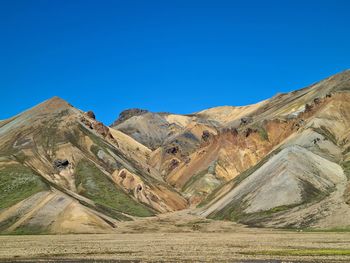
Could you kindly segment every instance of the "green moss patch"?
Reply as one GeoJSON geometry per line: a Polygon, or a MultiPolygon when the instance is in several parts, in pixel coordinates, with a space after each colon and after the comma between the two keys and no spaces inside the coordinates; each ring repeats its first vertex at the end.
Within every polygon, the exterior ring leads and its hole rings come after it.
{"type": "Polygon", "coordinates": [[[350,161],[345,161],[347,162],[343,162],[342,165],[344,172],[348,179],[350,179],[350,161]]]}
{"type": "Polygon", "coordinates": [[[48,187],[42,180],[40,176],[34,173],[31,169],[19,164],[13,164],[9,165],[5,165],[2,167],[0,167],[0,210],[11,206],[29,197],[34,194],[44,190],[48,189],[48,187]]]}
{"type": "Polygon", "coordinates": [[[342,227],[328,228],[324,229],[310,228],[305,228],[304,227],[303,232],[317,232],[315,233],[320,232],[320,233],[324,232],[337,233],[350,232],[350,226],[346,227],[342,227]]]}
{"type": "Polygon", "coordinates": [[[84,160],[77,165],[75,173],[76,185],[79,190],[80,188],[80,194],[94,201],[98,207],[102,209],[104,208],[110,212],[116,210],[119,212],[135,216],[145,217],[154,215],[151,209],[139,203],[126,194],[123,190],[119,188],[103,173],[92,163],[84,160]]]}
{"type": "Polygon", "coordinates": [[[32,235],[45,234],[49,234],[48,230],[42,227],[43,226],[35,225],[23,225],[17,228],[13,231],[6,234],[15,235],[32,235]]]}

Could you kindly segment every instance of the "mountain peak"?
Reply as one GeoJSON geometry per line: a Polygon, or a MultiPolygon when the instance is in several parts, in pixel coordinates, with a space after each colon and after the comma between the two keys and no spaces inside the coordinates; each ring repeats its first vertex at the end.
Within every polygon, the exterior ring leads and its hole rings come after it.
{"type": "Polygon", "coordinates": [[[55,96],[45,101],[44,102],[44,103],[48,103],[54,105],[61,106],[65,105],[66,106],[70,106],[70,104],[68,102],[61,98],[57,96],[55,96]]]}
{"type": "Polygon", "coordinates": [[[112,127],[117,125],[123,122],[132,117],[142,115],[147,113],[150,111],[143,109],[136,108],[133,108],[122,111],[119,115],[119,116],[117,120],[113,122],[112,127]]]}
{"type": "Polygon", "coordinates": [[[72,108],[72,105],[68,103],[68,102],[57,96],[55,96],[39,104],[30,110],[33,113],[37,112],[44,113],[51,113],[60,111],[72,108]]]}

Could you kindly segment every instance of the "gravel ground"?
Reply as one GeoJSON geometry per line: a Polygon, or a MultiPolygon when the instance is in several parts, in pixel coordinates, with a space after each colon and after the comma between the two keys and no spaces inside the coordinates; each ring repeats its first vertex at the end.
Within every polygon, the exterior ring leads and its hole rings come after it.
{"type": "Polygon", "coordinates": [[[252,229],[248,230],[226,233],[160,233],[93,235],[69,235],[13,236],[0,236],[0,262],[350,262],[350,233],[294,232],[252,229]]]}

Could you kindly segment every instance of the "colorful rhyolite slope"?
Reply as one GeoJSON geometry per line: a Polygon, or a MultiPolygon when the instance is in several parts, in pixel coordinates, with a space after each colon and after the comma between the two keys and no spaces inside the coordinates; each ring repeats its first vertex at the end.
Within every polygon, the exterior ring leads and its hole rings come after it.
{"type": "Polygon", "coordinates": [[[306,88],[285,94],[279,94],[270,99],[254,105],[239,107],[228,106],[213,108],[189,115],[181,115],[166,113],[153,113],[146,110],[133,109],[123,112],[110,128],[97,121],[93,112],[82,112],[61,99],[56,97],[10,119],[0,122],[0,233],[98,233],[113,232],[119,221],[130,220],[186,209],[193,214],[214,219],[230,220],[254,226],[272,227],[319,228],[344,227],[350,224],[350,121],[350,71],[345,71],[306,88]]]}

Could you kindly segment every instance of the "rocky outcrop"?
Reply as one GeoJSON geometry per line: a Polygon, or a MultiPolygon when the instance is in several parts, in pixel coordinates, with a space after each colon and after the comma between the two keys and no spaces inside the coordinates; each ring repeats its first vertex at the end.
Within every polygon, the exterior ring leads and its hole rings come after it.
{"type": "Polygon", "coordinates": [[[213,136],[211,134],[208,130],[204,130],[206,131],[203,131],[202,136],[203,137],[201,137],[204,142],[205,142],[209,141],[211,136],[213,136]]]}
{"type": "Polygon", "coordinates": [[[176,144],[176,146],[171,146],[164,151],[168,154],[175,155],[179,152],[179,148],[176,144]]]}
{"type": "Polygon", "coordinates": [[[96,117],[93,111],[88,111],[87,113],[86,111],[86,116],[90,118],[95,120],[96,118],[96,117]]]}
{"type": "Polygon", "coordinates": [[[149,184],[140,177],[126,169],[119,170],[121,171],[116,170],[112,176],[115,183],[128,192],[133,193],[133,196],[139,201],[147,205],[160,212],[168,212],[173,211],[180,207],[184,208],[187,205],[184,199],[175,196],[168,190],[163,187],[149,184]]]}
{"type": "Polygon", "coordinates": [[[169,171],[173,170],[179,165],[179,161],[177,159],[173,159],[170,161],[169,170],[169,171]]]}
{"type": "Polygon", "coordinates": [[[109,128],[102,123],[98,121],[94,120],[91,121],[86,118],[83,115],[80,120],[84,125],[90,129],[94,130],[103,137],[110,140],[111,141],[118,146],[118,143],[113,136],[110,131],[109,128]]]}
{"type": "Polygon", "coordinates": [[[62,160],[60,159],[58,159],[54,161],[53,164],[56,169],[61,170],[66,168],[67,166],[68,168],[69,162],[67,159],[62,160]]]}
{"type": "Polygon", "coordinates": [[[240,123],[241,125],[245,125],[250,123],[254,120],[253,119],[252,117],[243,117],[245,118],[241,118],[240,123]]]}
{"type": "Polygon", "coordinates": [[[132,117],[141,115],[150,112],[147,110],[135,108],[131,108],[133,109],[128,109],[121,112],[117,120],[113,122],[114,123],[110,126],[112,127],[117,125],[123,122],[132,117]]]}
{"type": "Polygon", "coordinates": [[[87,127],[90,129],[93,129],[93,125],[91,121],[90,121],[84,117],[81,117],[80,121],[87,127]]]}
{"type": "Polygon", "coordinates": [[[98,133],[104,137],[111,136],[112,136],[109,131],[108,127],[106,127],[103,123],[99,122],[95,122],[93,126],[97,133],[98,133]]]}

